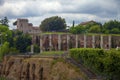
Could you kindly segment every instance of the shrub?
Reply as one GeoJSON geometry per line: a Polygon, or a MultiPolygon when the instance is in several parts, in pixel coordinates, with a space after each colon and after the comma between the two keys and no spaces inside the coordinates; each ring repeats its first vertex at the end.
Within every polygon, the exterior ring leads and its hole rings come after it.
{"type": "Polygon", "coordinates": [[[105,51],[102,49],[85,48],[73,48],[75,49],[71,49],[70,52],[70,56],[76,60],[78,62],[82,62],[82,64],[89,68],[90,68],[95,72],[101,75],[106,76],[107,79],[118,80],[120,79],[119,75],[120,73],[120,51],[113,50],[105,51]]]}

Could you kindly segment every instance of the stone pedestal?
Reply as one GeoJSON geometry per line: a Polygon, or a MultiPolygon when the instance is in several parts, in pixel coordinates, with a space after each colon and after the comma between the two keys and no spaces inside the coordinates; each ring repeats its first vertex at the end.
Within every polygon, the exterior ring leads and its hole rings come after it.
{"type": "Polygon", "coordinates": [[[32,43],[31,48],[31,52],[33,55],[34,51],[34,45],[32,43]]]}
{"type": "Polygon", "coordinates": [[[111,47],[111,35],[109,35],[109,50],[111,47]]]}
{"type": "Polygon", "coordinates": [[[69,35],[67,33],[67,50],[69,50],[69,35]]]}
{"type": "Polygon", "coordinates": [[[76,35],[76,48],[78,48],[78,35],[76,35]]]}
{"type": "Polygon", "coordinates": [[[84,48],[86,48],[86,42],[87,44],[86,39],[86,35],[84,33],[84,48]]]}
{"type": "Polygon", "coordinates": [[[103,48],[103,35],[101,35],[100,38],[100,46],[102,50],[103,48]]]}
{"type": "Polygon", "coordinates": [[[92,48],[95,48],[95,37],[96,36],[92,35],[92,48]]]}
{"type": "Polygon", "coordinates": [[[42,40],[42,34],[40,37],[40,53],[44,52],[43,51],[43,46],[42,43],[43,45],[42,40]]]}
{"type": "Polygon", "coordinates": [[[50,40],[49,45],[49,51],[53,50],[52,49],[52,39],[51,41],[52,37],[50,33],[49,38],[49,42],[50,40]]]}
{"type": "Polygon", "coordinates": [[[58,38],[58,50],[61,51],[61,35],[59,33],[58,38]]]}

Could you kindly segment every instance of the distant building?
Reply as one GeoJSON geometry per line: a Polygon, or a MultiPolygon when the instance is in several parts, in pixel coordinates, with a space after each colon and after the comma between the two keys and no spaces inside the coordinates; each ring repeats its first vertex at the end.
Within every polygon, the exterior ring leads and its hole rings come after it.
{"type": "Polygon", "coordinates": [[[78,25],[80,25],[85,26],[89,24],[91,25],[94,24],[100,24],[92,20],[91,21],[83,22],[78,25]]]}
{"type": "Polygon", "coordinates": [[[35,26],[37,27],[33,26],[33,24],[32,23],[28,23],[28,19],[16,19],[18,20],[13,23],[13,24],[17,26],[17,30],[22,31],[24,33],[31,33],[29,34],[34,33],[40,33],[41,32],[39,27],[35,26]]]}
{"type": "Polygon", "coordinates": [[[32,43],[35,44],[39,44],[39,41],[40,37],[39,36],[41,32],[40,28],[36,26],[35,25],[34,27],[32,23],[28,23],[28,19],[17,19],[17,21],[16,21],[12,24],[17,26],[17,30],[24,32],[22,33],[27,33],[31,35],[32,39],[32,43]]]}

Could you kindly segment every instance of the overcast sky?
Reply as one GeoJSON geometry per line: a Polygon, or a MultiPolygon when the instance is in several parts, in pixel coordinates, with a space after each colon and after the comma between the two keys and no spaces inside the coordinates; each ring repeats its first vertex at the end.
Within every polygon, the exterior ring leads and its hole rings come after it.
{"type": "Polygon", "coordinates": [[[91,20],[95,20],[95,21],[103,23],[107,21],[117,19],[115,20],[120,20],[120,0],[0,0],[0,19],[6,16],[7,16],[10,21],[10,24],[11,28],[15,28],[16,27],[11,24],[18,18],[25,18],[29,19],[29,22],[36,26],[39,26],[42,20],[44,20],[46,18],[53,16],[59,16],[66,19],[67,25],[71,26],[72,25],[72,21],[74,20],[76,24],[87,21],[91,20]]]}

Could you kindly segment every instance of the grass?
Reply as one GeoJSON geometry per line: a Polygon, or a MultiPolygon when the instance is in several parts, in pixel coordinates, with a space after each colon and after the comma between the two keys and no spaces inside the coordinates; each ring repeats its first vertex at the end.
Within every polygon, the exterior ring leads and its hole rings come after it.
{"type": "MultiPolygon", "coordinates": [[[[99,36],[97,35],[109,36],[107,35],[116,36],[120,36],[120,34],[109,34],[97,33],[86,33],[86,35],[92,35],[99,36]]],[[[79,35],[79,34],[78,33],[78,35],[79,35]]]]}
{"type": "Polygon", "coordinates": [[[41,34],[69,34],[71,33],[59,32],[44,32],[41,34]]]}
{"type": "MultiPolygon", "coordinates": [[[[86,35],[101,35],[106,36],[110,35],[115,36],[120,36],[120,34],[109,34],[97,33],[86,33],[86,35]]],[[[68,33],[64,32],[44,32],[41,34],[71,34],[73,33],[66,32],[68,33]]],[[[82,34],[78,34],[76,35],[80,35],[82,34]]],[[[75,34],[73,34],[73,35],[74,35],[75,34]]]]}
{"type": "Polygon", "coordinates": [[[65,52],[63,51],[47,51],[40,53],[44,55],[48,55],[59,54],[63,54],[65,52]]]}
{"type": "Polygon", "coordinates": [[[33,57],[38,56],[49,56],[60,55],[64,53],[64,51],[45,51],[43,52],[32,56],[35,56],[33,57]]]}
{"type": "Polygon", "coordinates": [[[8,80],[4,77],[0,77],[0,80],[8,80]]]}

